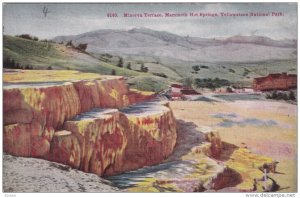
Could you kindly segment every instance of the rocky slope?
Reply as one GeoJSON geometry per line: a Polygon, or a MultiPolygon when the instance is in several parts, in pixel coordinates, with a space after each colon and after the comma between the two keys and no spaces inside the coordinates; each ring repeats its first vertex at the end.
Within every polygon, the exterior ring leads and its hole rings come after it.
{"type": "Polygon", "coordinates": [[[176,125],[172,112],[167,103],[155,102],[140,103],[154,98],[153,94],[145,93],[134,90],[129,90],[123,77],[111,77],[98,80],[84,80],[52,85],[17,85],[4,88],[3,96],[4,126],[4,152],[18,156],[41,158],[69,165],[74,168],[100,175],[111,175],[158,163],[168,156],[172,151],[176,141],[176,125]]]}
{"type": "Polygon", "coordinates": [[[84,172],[73,169],[68,166],[53,162],[51,162],[41,159],[28,158],[20,157],[15,157],[10,155],[4,154],[3,157],[3,177],[5,178],[3,181],[3,191],[6,192],[23,193],[27,192],[31,193],[34,192],[51,193],[55,192],[59,193],[72,192],[121,192],[118,188],[112,187],[110,182],[94,174],[84,173],[84,172]]]}

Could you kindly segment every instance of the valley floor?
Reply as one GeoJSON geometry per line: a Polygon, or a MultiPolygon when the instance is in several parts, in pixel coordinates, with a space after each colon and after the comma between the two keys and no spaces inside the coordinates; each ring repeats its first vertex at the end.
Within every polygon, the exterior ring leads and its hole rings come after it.
{"type": "MultiPolygon", "coordinates": [[[[284,192],[293,192],[297,191],[297,106],[281,102],[267,101],[257,101],[214,102],[192,101],[174,101],[169,104],[173,110],[175,117],[180,120],[193,123],[199,131],[218,131],[222,141],[232,144],[240,148],[246,148],[254,154],[270,157],[274,160],[279,162],[276,174],[270,172],[269,176],[276,180],[280,187],[279,191],[284,192]]],[[[221,160],[230,165],[230,160],[236,160],[233,155],[227,159],[221,160]]]]}

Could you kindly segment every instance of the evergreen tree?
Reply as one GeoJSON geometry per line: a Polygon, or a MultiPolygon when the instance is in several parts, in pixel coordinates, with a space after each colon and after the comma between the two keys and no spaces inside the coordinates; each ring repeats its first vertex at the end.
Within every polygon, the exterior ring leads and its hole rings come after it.
{"type": "Polygon", "coordinates": [[[19,63],[16,63],[15,69],[16,68],[17,69],[21,69],[21,67],[19,63]]]}
{"type": "Polygon", "coordinates": [[[123,58],[121,57],[120,56],[118,64],[117,65],[117,66],[122,68],[123,66],[123,58]]]}
{"type": "Polygon", "coordinates": [[[3,67],[6,68],[10,68],[10,62],[11,62],[9,58],[5,58],[4,60],[3,58],[3,67]]]}
{"type": "Polygon", "coordinates": [[[14,60],[12,58],[10,65],[11,68],[16,68],[16,65],[14,60]]]}
{"type": "Polygon", "coordinates": [[[290,91],[289,94],[289,98],[288,96],[289,100],[294,100],[292,101],[296,100],[296,99],[295,95],[293,91],[290,91]]]}
{"type": "Polygon", "coordinates": [[[132,63],[128,62],[126,68],[130,70],[131,70],[131,64],[132,63]]]}
{"type": "Polygon", "coordinates": [[[141,65],[140,71],[141,69],[141,72],[143,72],[147,73],[148,71],[148,67],[145,67],[143,63],[141,65]]]}
{"type": "Polygon", "coordinates": [[[143,73],[144,69],[144,64],[142,63],[140,68],[140,72],[141,70],[143,73]]]}

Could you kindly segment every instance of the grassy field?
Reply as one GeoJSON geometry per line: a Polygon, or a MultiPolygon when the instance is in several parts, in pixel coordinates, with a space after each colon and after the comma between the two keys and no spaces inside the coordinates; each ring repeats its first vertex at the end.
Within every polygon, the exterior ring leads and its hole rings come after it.
{"type": "Polygon", "coordinates": [[[130,83],[132,88],[136,88],[135,89],[148,91],[159,92],[165,89],[167,89],[169,83],[168,80],[167,80],[163,78],[153,76],[149,77],[144,76],[140,76],[128,80],[128,83],[130,83]]]}
{"type": "Polygon", "coordinates": [[[3,78],[3,82],[12,83],[24,83],[35,82],[33,83],[40,82],[52,82],[73,81],[78,80],[97,79],[101,79],[107,76],[101,76],[100,74],[92,73],[83,73],[78,71],[64,70],[46,70],[48,71],[42,70],[14,70],[14,72],[4,72],[3,78]]]}

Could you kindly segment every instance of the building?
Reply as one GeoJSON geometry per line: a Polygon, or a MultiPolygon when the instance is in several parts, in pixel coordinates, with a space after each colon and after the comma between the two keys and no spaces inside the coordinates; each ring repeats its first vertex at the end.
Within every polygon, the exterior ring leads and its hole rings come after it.
{"type": "Polygon", "coordinates": [[[181,89],[184,87],[180,84],[174,83],[172,85],[171,83],[170,90],[170,98],[173,100],[182,100],[183,96],[181,92],[181,89]]]}
{"type": "Polygon", "coordinates": [[[194,97],[195,96],[199,95],[193,88],[184,86],[180,84],[174,84],[176,83],[172,84],[171,85],[170,89],[171,93],[171,99],[174,100],[190,99],[194,97]]]}
{"type": "Polygon", "coordinates": [[[171,85],[171,92],[174,93],[181,93],[181,89],[184,87],[180,84],[176,84],[174,83],[172,84],[171,85]]]}
{"type": "Polygon", "coordinates": [[[253,84],[253,88],[255,91],[259,91],[278,90],[286,90],[297,87],[297,75],[295,74],[290,74],[284,73],[280,74],[278,73],[276,74],[269,74],[268,76],[264,77],[254,78],[253,84]]]}

